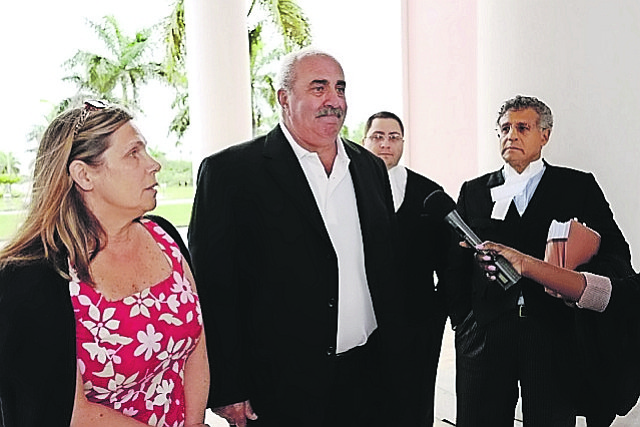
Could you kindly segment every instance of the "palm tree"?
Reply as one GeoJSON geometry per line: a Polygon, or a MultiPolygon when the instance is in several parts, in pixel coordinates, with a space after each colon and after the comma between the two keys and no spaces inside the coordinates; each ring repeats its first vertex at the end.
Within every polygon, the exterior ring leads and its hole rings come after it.
{"type": "Polygon", "coordinates": [[[5,184],[5,189],[4,194],[11,195],[11,185],[20,181],[19,175],[20,169],[19,168],[20,164],[18,160],[13,156],[13,153],[0,152],[0,184],[5,184]]]}
{"type": "MultiPolygon", "coordinates": [[[[161,63],[152,61],[157,44],[151,36],[157,32],[157,26],[138,31],[132,38],[123,34],[114,16],[105,16],[102,23],[97,23],[87,20],[88,25],[94,30],[106,49],[106,54],[99,54],[80,50],[62,65],[74,73],[62,80],[74,83],[78,92],[53,106],[50,112],[44,118],[47,124],[60,113],[71,107],[81,105],[85,99],[96,98],[122,105],[134,111],[142,111],[139,101],[139,88],[153,78],[165,80],[165,71],[161,63]]],[[[34,125],[27,137],[29,141],[39,141],[46,128],[45,124],[34,125]]]]}
{"type": "Polygon", "coordinates": [[[179,141],[183,136],[190,124],[188,100],[188,85],[185,65],[186,47],[186,36],[184,18],[184,0],[177,0],[174,5],[172,12],[165,20],[163,37],[165,48],[165,56],[163,62],[163,67],[164,77],[166,81],[175,91],[175,96],[171,106],[176,113],[169,127],[169,133],[175,134],[179,141]]]}
{"type": "Polygon", "coordinates": [[[14,175],[18,175],[20,171],[19,167],[20,163],[14,156],[12,152],[6,153],[0,151],[0,174],[14,175]]]}
{"type": "Polygon", "coordinates": [[[276,72],[273,68],[273,64],[277,63],[283,55],[295,49],[304,47],[311,43],[311,34],[310,23],[302,10],[294,0],[252,0],[248,13],[249,35],[249,47],[252,100],[252,123],[254,135],[263,132],[272,127],[278,119],[276,90],[274,85],[276,72]],[[278,35],[279,41],[275,41],[273,35],[278,35]]]}
{"type": "MultiPolygon", "coordinates": [[[[311,34],[309,21],[295,0],[252,0],[248,13],[248,28],[252,99],[252,118],[254,134],[263,130],[277,120],[276,103],[276,92],[274,86],[275,72],[271,66],[286,53],[311,43],[311,34]]],[[[183,135],[189,124],[186,72],[184,67],[185,45],[184,0],[176,0],[172,14],[165,21],[164,41],[167,47],[164,65],[167,81],[176,89],[176,97],[172,106],[177,112],[170,128],[179,138],[183,135]]]]}
{"type": "MultiPolygon", "coordinates": [[[[141,111],[139,100],[139,88],[151,79],[164,77],[164,71],[160,63],[152,61],[154,44],[151,36],[154,31],[153,27],[138,31],[132,38],[123,34],[116,19],[112,16],[106,16],[101,23],[87,21],[107,50],[105,55],[84,51],[79,51],[63,65],[76,73],[63,79],[73,83],[78,87],[78,91],[84,99],[89,95],[117,103],[136,111],[141,111]]],[[[61,104],[62,108],[73,102],[73,99],[67,99],[61,104]]]]}

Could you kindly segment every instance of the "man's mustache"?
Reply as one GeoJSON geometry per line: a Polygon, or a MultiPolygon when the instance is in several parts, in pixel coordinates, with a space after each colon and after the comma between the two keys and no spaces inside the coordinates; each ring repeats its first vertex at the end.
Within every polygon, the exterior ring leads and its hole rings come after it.
{"type": "Polygon", "coordinates": [[[344,115],[344,110],[341,108],[325,107],[318,112],[316,116],[318,119],[318,117],[331,116],[335,116],[338,118],[342,118],[344,115]]]}

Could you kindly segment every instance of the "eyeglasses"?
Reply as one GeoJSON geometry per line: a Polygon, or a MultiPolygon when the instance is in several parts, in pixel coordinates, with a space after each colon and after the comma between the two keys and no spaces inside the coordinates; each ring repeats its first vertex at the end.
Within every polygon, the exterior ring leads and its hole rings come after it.
{"type": "Polygon", "coordinates": [[[371,140],[372,142],[377,143],[381,143],[386,140],[387,140],[391,143],[399,142],[403,140],[403,136],[399,134],[391,134],[387,136],[383,134],[379,134],[377,133],[369,136],[367,138],[371,140]]]}
{"type": "Polygon", "coordinates": [[[520,123],[516,123],[512,125],[511,123],[506,123],[496,129],[499,137],[502,137],[508,135],[512,128],[520,134],[524,135],[531,131],[535,125],[531,125],[525,122],[520,123]]]}
{"type": "Polygon", "coordinates": [[[107,108],[108,106],[104,101],[98,100],[86,100],[84,103],[84,107],[81,113],[78,121],[74,129],[73,137],[76,138],[79,132],[83,127],[88,116],[90,112],[94,111],[98,111],[107,108]]]}

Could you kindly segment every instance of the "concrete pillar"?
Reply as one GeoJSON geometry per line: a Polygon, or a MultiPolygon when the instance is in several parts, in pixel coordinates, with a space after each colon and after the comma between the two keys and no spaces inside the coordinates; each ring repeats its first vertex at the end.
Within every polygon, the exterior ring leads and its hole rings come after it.
{"type": "MultiPolygon", "coordinates": [[[[504,100],[518,94],[537,96],[549,105],[554,114],[555,124],[550,141],[542,154],[551,163],[593,172],[604,191],[617,221],[631,246],[634,266],[640,261],[640,221],[636,218],[640,205],[640,193],[636,188],[640,178],[640,145],[637,141],[640,130],[640,63],[634,53],[640,51],[640,3],[635,0],[604,1],[600,0],[466,0],[445,2],[434,0],[403,0],[404,114],[409,142],[406,164],[441,183],[450,194],[456,195],[462,181],[502,166],[495,129],[496,112],[504,100]]],[[[453,383],[443,384],[439,376],[436,417],[453,420],[455,400],[453,383]]],[[[613,425],[630,425],[640,419],[640,407],[613,425]]]]}
{"type": "Polygon", "coordinates": [[[186,140],[191,147],[195,173],[203,158],[232,144],[250,139],[252,135],[248,35],[246,19],[247,6],[245,1],[231,0],[186,0],[185,5],[185,20],[187,32],[187,70],[189,83],[190,126],[186,140]]]}
{"type": "Polygon", "coordinates": [[[477,134],[476,19],[476,0],[402,0],[403,29],[404,115],[407,137],[405,164],[440,183],[456,199],[461,182],[477,174],[478,167],[476,143],[477,134]]]}
{"type": "Polygon", "coordinates": [[[537,96],[549,105],[554,115],[555,121],[549,144],[543,151],[544,157],[551,163],[593,172],[604,191],[617,221],[635,253],[634,265],[638,265],[640,249],[640,222],[636,216],[640,206],[640,193],[636,189],[640,176],[640,144],[636,143],[640,130],[640,122],[637,118],[640,113],[640,63],[633,52],[640,52],[640,35],[637,24],[640,20],[640,4],[635,0],[619,0],[612,2],[597,0],[567,0],[560,2],[552,0],[478,0],[478,156],[481,172],[494,169],[501,164],[494,127],[497,109],[504,100],[517,94],[537,96]]]}

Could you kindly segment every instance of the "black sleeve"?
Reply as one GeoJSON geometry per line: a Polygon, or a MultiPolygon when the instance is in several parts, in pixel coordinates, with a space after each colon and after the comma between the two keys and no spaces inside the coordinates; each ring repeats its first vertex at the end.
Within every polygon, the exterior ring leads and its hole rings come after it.
{"type": "Polygon", "coordinates": [[[199,169],[196,193],[188,233],[188,241],[194,267],[193,271],[198,287],[206,333],[211,376],[211,384],[208,407],[212,408],[244,401],[249,398],[245,384],[246,356],[244,349],[244,315],[241,297],[244,283],[239,260],[238,223],[241,209],[236,207],[238,197],[241,192],[236,187],[237,183],[229,171],[233,162],[214,156],[204,160],[199,169]]]}
{"type": "Polygon", "coordinates": [[[44,264],[14,269],[6,267],[0,274],[0,427],[68,426],[71,420],[76,386],[75,321],[69,293],[68,282],[44,264]]]}
{"type": "Polygon", "coordinates": [[[602,190],[592,174],[588,174],[586,185],[589,189],[586,193],[590,199],[585,203],[587,211],[584,218],[579,218],[579,220],[585,221],[588,226],[596,230],[601,236],[601,243],[597,254],[586,264],[579,267],[578,271],[586,271],[612,278],[626,277],[634,273],[631,264],[631,258],[629,246],[615,220],[613,214],[602,190]]]}

